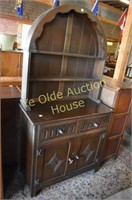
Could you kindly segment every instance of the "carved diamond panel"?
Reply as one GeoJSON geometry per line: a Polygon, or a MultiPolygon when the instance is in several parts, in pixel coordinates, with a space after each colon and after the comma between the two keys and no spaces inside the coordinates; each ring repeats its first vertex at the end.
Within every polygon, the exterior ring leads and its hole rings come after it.
{"type": "Polygon", "coordinates": [[[85,164],[87,162],[95,151],[91,148],[91,144],[88,144],[84,150],[82,154],[83,158],[84,156],[85,164]]]}
{"type": "Polygon", "coordinates": [[[61,165],[64,161],[65,160],[61,160],[59,156],[58,157],[57,153],[55,153],[46,165],[50,167],[52,169],[53,169],[54,172],[56,172],[61,165]]]}

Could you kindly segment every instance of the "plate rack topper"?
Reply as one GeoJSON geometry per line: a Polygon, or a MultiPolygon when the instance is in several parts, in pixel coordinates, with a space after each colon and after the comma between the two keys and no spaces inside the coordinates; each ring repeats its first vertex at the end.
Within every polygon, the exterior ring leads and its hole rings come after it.
{"type": "Polygon", "coordinates": [[[21,103],[24,109],[29,111],[34,109],[42,99],[48,97],[45,95],[50,95],[54,92],[56,96],[59,92],[63,95],[63,99],[83,99],[90,98],[99,103],[100,86],[102,86],[101,82],[106,56],[106,40],[102,26],[97,17],[88,9],[77,5],[65,4],[55,8],[53,8],[41,14],[32,25],[27,37],[27,39],[24,50],[23,66],[22,87],[21,103]],[[68,88],[72,89],[80,90],[77,95],[67,95],[68,88]]]}

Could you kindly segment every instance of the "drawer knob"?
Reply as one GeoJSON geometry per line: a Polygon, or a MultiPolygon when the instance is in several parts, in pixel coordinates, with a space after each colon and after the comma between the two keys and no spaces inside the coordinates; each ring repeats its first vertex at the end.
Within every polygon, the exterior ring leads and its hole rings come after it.
{"type": "Polygon", "coordinates": [[[63,135],[63,132],[60,128],[58,131],[60,134],[61,135],[63,135]]]}
{"type": "Polygon", "coordinates": [[[93,123],[94,127],[98,127],[98,124],[95,122],[93,123]]]}
{"type": "Polygon", "coordinates": [[[75,157],[78,161],[79,160],[79,156],[77,155],[75,155],[75,157]]]}
{"type": "Polygon", "coordinates": [[[70,165],[73,163],[73,159],[69,158],[68,160],[70,165]]]}

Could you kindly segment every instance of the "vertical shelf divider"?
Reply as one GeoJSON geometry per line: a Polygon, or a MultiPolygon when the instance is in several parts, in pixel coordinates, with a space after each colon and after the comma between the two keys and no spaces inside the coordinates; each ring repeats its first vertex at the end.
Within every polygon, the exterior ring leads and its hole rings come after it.
{"type": "MultiPolygon", "coordinates": [[[[67,23],[66,32],[65,36],[64,47],[63,51],[65,52],[69,52],[71,40],[72,30],[74,17],[73,14],[71,14],[68,16],[67,23]]],[[[62,58],[61,71],[61,76],[64,76],[66,72],[68,60],[68,57],[63,56],[62,58]]],[[[59,83],[59,86],[58,91],[63,93],[64,89],[64,84],[66,83],[62,82],[64,83],[59,83]]]]}

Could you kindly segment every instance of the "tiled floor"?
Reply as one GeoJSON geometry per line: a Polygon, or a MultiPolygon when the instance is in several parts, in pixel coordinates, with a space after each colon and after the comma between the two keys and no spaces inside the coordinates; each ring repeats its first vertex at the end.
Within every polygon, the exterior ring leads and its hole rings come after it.
{"type": "MultiPolygon", "coordinates": [[[[121,191],[107,198],[106,200],[131,200],[132,198],[132,188],[128,188],[128,189],[121,191]]],[[[132,152],[132,135],[130,133],[126,132],[125,132],[123,137],[123,141],[122,142],[123,146],[131,152],[132,152]]]]}

